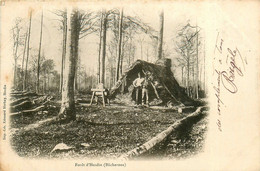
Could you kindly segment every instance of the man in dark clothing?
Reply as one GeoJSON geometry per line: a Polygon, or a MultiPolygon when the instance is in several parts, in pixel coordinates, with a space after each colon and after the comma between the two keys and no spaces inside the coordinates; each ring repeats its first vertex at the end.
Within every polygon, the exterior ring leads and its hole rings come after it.
{"type": "Polygon", "coordinates": [[[149,99],[148,86],[150,82],[149,78],[149,74],[148,72],[145,76],[142,86],[142,104],[143,106],[145,101],[146,103],[145,102],[146,106],[149,106],[149,99]],[[145,100],[144,96],[145,98],[146,96],[146,102],[145,100]]]}

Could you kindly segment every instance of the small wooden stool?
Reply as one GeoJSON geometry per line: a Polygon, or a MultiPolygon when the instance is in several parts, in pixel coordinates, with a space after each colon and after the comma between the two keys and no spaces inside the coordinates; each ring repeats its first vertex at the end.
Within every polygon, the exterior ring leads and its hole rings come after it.
{"type": "Polygon", "coordinates": [[[91,91],[92,91],[92,95],[90,105],[92,105],[94,97],[97,97],[97,104],[98,102],[98,97],[102,97],[103,106],[105,107],[105,100],[107,100],[109,106],[110,104],[109,99],[107,99],[108,93],[107,95],[106,89],[102,88],[104,89],[100,88],[102,89],[98,88],[92,88],[91,91]]]}

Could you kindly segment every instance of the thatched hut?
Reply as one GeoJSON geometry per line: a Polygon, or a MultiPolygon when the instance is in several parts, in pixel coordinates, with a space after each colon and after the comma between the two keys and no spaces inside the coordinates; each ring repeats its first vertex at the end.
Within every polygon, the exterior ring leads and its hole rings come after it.
{"type": "Polygon", "coordinates": [[[171,60],[163,58],[157,61],[155,64],[140,60],[138,60],[131,65],[124,73],[115,85],[111,88],[110,93],[110,99],[117,99],[122,102],[129,103],[133,102],[135,98],[134,87],[132,83],[137,77],[138,73],[141,73],[141,76],[144,77],[144,74],[148,72],[152,75],[152,79],[151,83],[148,88],[149,92],[149,100],[151,105],[163,105],[167,104],[178,105],[194,105],[194,101],[185,94],[184,88],[180,87],[173,74],[171,71],[171,60]]]}

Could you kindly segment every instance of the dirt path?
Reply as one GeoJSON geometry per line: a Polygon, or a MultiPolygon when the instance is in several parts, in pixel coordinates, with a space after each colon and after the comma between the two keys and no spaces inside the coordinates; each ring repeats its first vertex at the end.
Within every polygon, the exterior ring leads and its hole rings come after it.
{"type": "Polygon", "coordinates": [[[28,131],[32,129],[34,129],[41,126],[42,125],[49,122],[53,121],[58,117],[51,117],[53,118],[44,119],[46,120],[39,121],[33,124],[31,124],[23,128],[24,131],[28,131]]]}
{"type": "Polygon", "coordinates": [[[30,124],[24,127],[20,128],[11,128],[10,131],[10,135],[14,135],[13,134],[18,132],[19,131],[28,131],[39,127],[42,126],[42,125],[55,120],[57,118],[55,117],[51,117],[53,118],[48,118],[44,120],[38,121],[36,123],[30,124]]]}

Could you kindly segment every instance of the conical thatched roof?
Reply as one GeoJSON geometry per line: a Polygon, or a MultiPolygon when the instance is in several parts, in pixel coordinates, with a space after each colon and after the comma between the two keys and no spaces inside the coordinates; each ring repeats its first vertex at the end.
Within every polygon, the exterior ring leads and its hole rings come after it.
{"type": "Polygon", "coordinates": [[[170,69],[171,63],[170,59],[160,59],[155,64],[140,60],[138,60],[131,65],[124,73],[117,83],[114,85],[110,91],[110,96],[112,99],[123,94],[128,94],[123,98],[129,98],[132,100],[134,99],[133,95],[135,94],[133,92],[134,88],[132,84],[137,77],[139,72],[144,78],[144,74],[148,72],[152,75],[152,79],[151,84],[148,88],[149,92],[150,101],[154,101],[159,99],[160,103],[163,104],[170,102],[177,105],[183,104],[186,105],[194,105],[194,101],[186,95],[183,88],[180,87],[173,74],[170,69]]]}

